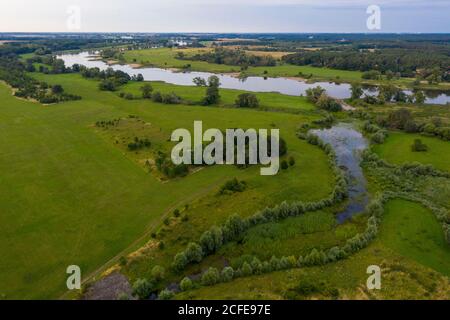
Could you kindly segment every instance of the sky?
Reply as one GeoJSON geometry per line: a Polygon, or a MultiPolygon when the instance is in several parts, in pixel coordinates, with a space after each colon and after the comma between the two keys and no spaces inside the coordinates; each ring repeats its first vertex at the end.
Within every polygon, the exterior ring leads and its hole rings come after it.
{"type": "Polygon", "coordinates": [[[207,32],[215,33],[226,32],[260,33],[267,32],[337,32],[434,33],[450,33],[450,0],[281,0],[0,0],[0,32],[207,32]],[[368,29],[366,22],[370,15],[366,11],[369,5],[378,5],[380,9],[380,29],[368,29]]]}

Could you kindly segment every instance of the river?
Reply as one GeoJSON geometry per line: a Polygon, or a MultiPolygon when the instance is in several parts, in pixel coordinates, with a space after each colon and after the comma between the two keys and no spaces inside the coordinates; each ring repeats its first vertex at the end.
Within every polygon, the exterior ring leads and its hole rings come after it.
{"type": "MultiPolygon", "coordinates": [[[[103,71],[109,67],[114,69],[123,71],[131,75],[142,74],[146,81],[161,81],[172,84],[186,86],[192,86],[194,77],[207,78],[212,75],[218,76],[220,80],[222,88],[242,90],[253,92],[277,92],[282,94],[295,96],[306,95],[306,90],[313,87],[320,86],[325,89],[330,96],[340,99],[345,99],[351,97],[350,84],[346,83],[321,82],[309,83],[299,80],[281,77],[277,78],[270,78],[251,76],[243,79],[227,74],[216,74],[205,72],[183,72],[166,69],[149,67],[138,68],[134,68],[129,65],[119,65],[121,64],[109,65],[103,61],[96,59],[88,51],[75,54],[67,54],[59,55],[58,58],[63,60],[66,66],[71,66],[74,64],[79,64],[91,68],[96,67],[103,71]]],[[[450,102],[450,92],[441,92],[425,91],[427,104],[445,104],[450,102]]],[[[376,88],[366,88],[365,93],[372,95],[377,94],[376,88]]]]}
{"type": "Polygon", "coordinates": [[[331,145],[335,153],[338,166],[343,169],[349,182],[349,201],[344,211],[337,214],[337,219],[338,223],[343,223],[354,215],[363,212],[369,200],[367,189],[367,182],[364,176],[363,171],[360,165],[361,159],[360,153],[368,147],[368,143],[361,133],[354,129],[351,124],[340,123],[328,129],[323,129],[311,130],[311,133],[315,134],[323,141],[331,145]]]}

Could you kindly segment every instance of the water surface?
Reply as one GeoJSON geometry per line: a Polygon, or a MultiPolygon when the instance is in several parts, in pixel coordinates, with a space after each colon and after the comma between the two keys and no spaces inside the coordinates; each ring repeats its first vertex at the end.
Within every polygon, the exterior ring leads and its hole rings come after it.
{"type": "Polygon", "coordinates": [[[367,182],[364,176],[362,168],[360,167],[361,157],[361,152],[368,147],[368,143],[361,133],[353,128],[350,124],[340,123],[328,129],[312,130],[310,131],[325,142],[331,145],[335,153],[338,166],[343,169],[349,182],[349,202],[345,209],[337,215],[337,219],[338,223],[343,223],[354,215],[363,211],[368,203],[369,199],[367,189],[367,182]]]}
{"type": "MultiPolygon", "coordinates": [[[[64,54],[57,57],[65,61],[66,66],[71,66],[74,64],[79,64],[91,68],[96,67],[103,71],[109,67],[116,70],[120,70],[132,75],[142,74],[145,80],[150,81],[162,81],[172,84],[186,86],[192,86],[194,77],[207,78],[212,75],[218,76],[220,80],[222,88],[242,90],[253,92],[277,92],[282,94],[295,96],[306,95],[306,90],[313,87],[320,86],[325,89],[330,96],[340,99],[345,99],[351,97],[350,84],[346,83],[321,82],[309,83],[299,80],[281,77],[277,78],[269,78],[252,76],[242,79],[236,77],[228,74],[215,74],[207,72],[182,72],[159,68],[150,67],[134,68],[129,65],[110,65],[100,60],[96,60],[89,52],[82,52],[77,54],[64,54]]],[[[446,93],[439,93],[434,92],[434,95],[429,95],[432,93],[426,92],[427,98],[426,103],[433,104],[444,104],[450,101],[450,92],[446,93]]],[[[369,94],[377,94],[376,88],[368,88],[364,91],[369,94]]]]}

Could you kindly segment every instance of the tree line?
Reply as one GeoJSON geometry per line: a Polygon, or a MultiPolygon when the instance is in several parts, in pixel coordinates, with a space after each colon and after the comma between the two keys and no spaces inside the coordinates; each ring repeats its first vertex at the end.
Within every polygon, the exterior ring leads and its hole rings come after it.
{"type": "MultiPolygon", "coordinates": [[[[346,70],[369,72],[373,71],[378,72],[378,75],[384,74],[389,76],[397,74],[402,77],[414,77],[419,76],[425,79],[435,82],[450,81],[450,74],[448,68],[450,64],[450,59],[449,55],[441,52],[428,49],[410,49],[397,48],[393,49],[371,50],[357,50],[353,49],[343,50],[333,50],[303,51],[285,56],[282,58],[284,62],[296,65],[309,65],[317,67],[323,67],[346,70]]],[[[365,75],[368,79],[377,77],[376,73],[365,75]]]]}
{"type": "Polygon", "coordinates": [[[245,68],[251,66],[275,66],[277,62],[273,57],[269,55],[263,56],[259,56],[248,54],[243,50],[238,49],[234,50],[220,47],[216,48],[212,51],[200,53],[188,57],[181,52],[179,52],[177,58],[182,59],[198,61],[205,61],[211,63],[219,64],[232,65],[239,66],[245,68]]]}

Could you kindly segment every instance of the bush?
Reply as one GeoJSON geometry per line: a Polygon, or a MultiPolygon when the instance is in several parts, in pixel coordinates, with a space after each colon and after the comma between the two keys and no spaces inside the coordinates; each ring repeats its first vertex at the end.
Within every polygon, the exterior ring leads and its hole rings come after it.
{"type": "Polygon", "coordinates": [[[414,152],[426,152],[428,149],[427,145],[426,145],[423,143],[422,143],[421,139],[415,139],[413,145],[411,146],[411,150],[414,152]]]}
{"type": "Polygon", "coordinates": [[[234,270],[233,268],[228,266],[223,269],[221,273],[221,281],[224,282],[230,282],[234,277],[234,270]]]}
{"type": "Polygon", "coordinates": [[[175,270],[182,270],[189,262],[185,252],[181,252],[177,254],[176,254],[173,261],[172,265],[175,270]]]}
{"type": "Polygon", "coordinates": [[[133,287],[133,295],[138,297],[140,300],[149,298],[151,294],[154,289],[154,284],[150,281],[146,279],[139,279],[134,282],[133,287]]]}
{"type": "Polygon", "coordinates": [[[163,94],[161,98],[161,102],[165,104],[177,104],[181,103],[182,99],[179,96],[172,92],[173,93],[167,94],[163,94]]]}
{"type": "Polygon", "coordinates": [[[341,111],[342,107],[340,103],[338,103],[335,99],[330,97],[324,93],[318,98],[316,102],[316,106],[321,109],[333,112],[341,111]]]}
{"type": "Polygon", "coordinates": [[[306,94],[308,101],[313,102],[311,103],[316,103],[323,93],[325,93],[325,89],[319,86],[316,86],[318,87],[308,89],[306,90],[306,94]]]}
{"type": "Polygon", "coordinates": [[[289,164],[290,166],[294,166],[295,165],[295,161],[294,157],[290,156],[292,157],[289,157],[289,164]]]}
{"type": "Polygon", "coordinates": [[[145,85],[140,88],[140,89],[142,93],[142,98],[146,99],[150,99],[152,96],[152,94],[151,94],[153,90],[152,86],[149,84],[145,84],[145,85]]]}
{"type": "Polygon", "coordinates": [[[281,169],[285,170],[288,169],[289,166],[287,161],[286,160],[282,160],[281,165],[281,169]]]}
{"type": "Polygon", "coordinates": [[[211,267],[202,275],[201,279],[201,283],[206,286],[216,284],[220,279],[219,273],[217,269],[212,267],[211,267]]]}
{"type": "Polygon", "coordinates": [[[362,74],[362,78],[368,80],[368,79],[373,80],[377,80],[381,78],[381,74],[380,72],[375,70],[370,70],[372,71],[367,71],[362,74]]]}
{"type": "Polygon", "coordinates": [[[116,86],[115,83],[111,80],[102,80],[99,85],[99,89],[103,91],[114,91],[116,90],[116,86]]]}
{"type": "Polygon", "coordinates": [[[182,291],[186,291],[190,290],[194,287],[193,283],[190,278],[186,277],[185,278],[184,277],[180,283],[180,288],[182,291]]]}
{"type": "Polygon", "coordinates": [[[154,266],[151,272],[152,276],[154,280],[159,281],[163,279],[165,274],[165,269],[162,267],[158,265],[157,265],[155,266],[154,266]]]}
{"type": "Polygon", "coordinates": [[[200,239],[200,244],[202,247],[203,252],[206,254],[210,254],[215,252],[222,246],[223,242],[223,234],[222,229],[216,226],[214,226],[209,230],[204,232],[202,235],[200,239]]]}
{"type": "Polygon", "coordinates": [[[197,262],[197,263],[201,261],[203,257],[203,251],[200,245],[194,242],[190,242],[192,243],[189,243],[187,249],[185,250],[185,254],[187,258],[188,262],[197,262]]]}
{"type": "Polygon", "coordinates": [[[245,262],[244,263],[241,268],[241,272],[242,276],[249,276],[253,274],[253,272],[252,268],[249,263],[245,262]]]}
{"type": "Polygon", "coordinates": [[[152,95],[152,99],[154,102],[161,103],[163,100],[161,93],[158,91],[154,92],[152,95]]]}
{"type": "Polygon", "coordinates": [[[229,191],[230,192],[241,192],[245,190],[247,185],[245,181],[240,181],[236,178],[233,178],[225,183],[221,188],[219,193],[222,194],[223,194],[229,191]]]}
{"type": "Polygon", "coordinates": [[[387,135],[386,136],[386,132],[384,130],[380,130],[371,136],[371,142],[378,144],[380,144],[384,143],[385,140],[387,135]]]}
{"type": "Polygon", "coordinates": [[[170,300],[174,295],[174,293],[172,291],[165,289],[163,290],[159,293],[158,298],[160,300],[170,300]]]}

